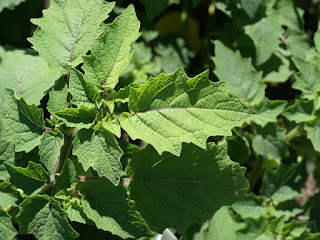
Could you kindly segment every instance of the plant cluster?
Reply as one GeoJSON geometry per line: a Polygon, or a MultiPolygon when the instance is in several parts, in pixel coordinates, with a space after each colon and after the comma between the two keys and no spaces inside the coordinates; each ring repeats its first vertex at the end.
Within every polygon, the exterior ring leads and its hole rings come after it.
{"type": "MultiPolygon", "coordinates": [[[[154,239],[155,235],[169,228],[182,240],[233,239],[290,239],[295,240],[320,239],[320,199],[318,184],[320,177],[319,155],[320,151],[320,28],[307,36],[305,15],[313,16],[306,7],[293,0],[276,0],[156,1],[139,0],[134,6],[122,1],[118,3],[101,0],[51,0],[42,17],[30,19],[36,29],[28,40],[34,49],[0,45],[0,239],[10,239],[33,235],[36,239],[154,239]],[[191,9],[206,12],[202,27],[191,9]],[[173,38],[172,33],[180,35],[173,38]]],[[[29,1],[9,0],[0,2],[0,16],[16,11],[29,1]]],[[[0,42],[7,37],[0,34],[0,42]]]]}

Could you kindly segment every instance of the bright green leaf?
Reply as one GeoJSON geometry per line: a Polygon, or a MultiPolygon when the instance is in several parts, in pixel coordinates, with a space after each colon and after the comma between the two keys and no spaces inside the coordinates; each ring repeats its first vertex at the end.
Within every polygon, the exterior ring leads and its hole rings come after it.
{"type": "Polygon", "coordinates": [[[124,113],[120,116],[119,121],[121,126],[129,135],[133,139],[139,138],[153,145],[160,154],[165,151],[171,152],[176,155],[180,154],[182,142],[191,142],[202,148],[206,148],[206,141],[209,136],[220,135],[231,135],[231,127],[239,126],[254,113],[251,109],[244,105],[238,98],[233,95],[224,87],[224,83],[213,83],[208,80],[208,71],[204,72],[193,78],[188,78],[182,68],[171,74],[161,74],[155,78],[151,77],[147,83],[137,88],[131,88],[129,103],[129,108],[132,113],[124,113]]]}
{"type": "Polygon", "coordinates": [[[140,23],[137,18],[135,12],[133,5],[130,5],[120,16],[115,19],[113,23],[104,26],[104,35],[93,42],[91,51],[91,55],[83,57],[84,64],[83,68],[86,74],[97,86],[101,86],[101,82],[104,86],[114,88],[118,81],[120,73],[124,70],[131,60],[133,52],[131,48],[132,45],[140,35],[139,31],[140,23]]]}
{"type": "Polygon", "coordinates": [[[67,87],[67,83],[66,85],[65,80],[62,76],[56,83],[52,91],[50,91],[49,96],[49,100],[47,104],[47,108],[48,110],[51,114],[55,114],[55,113],[63,110],[67,108],[68,107],[67,96],[68,92],[67,87]]]}
{"type": "Polygon", "coordinates": [[[71,220],[69,221],[78,222],[80,223],[92,225],[93,223],[85,214],[83,211],[83,208],[79,203],[77,199],[73,200],[72,200],[65,202],[63,202],[63,206],[65,211],[68,215],[68,218],[71,220]]]}
{"type": "Polygon", "coordinates": [[[89,219],[93,220],[98,228],[110,232],[123,238],[132,238],[137,239],[141,237],[153,236],[153,234],[150,230],[145,222],[134,208],[134,202],[125,198],[124,193],[124,188],[121,186],[116,187],[111,185],[106,179],[95,181],[88,181],[83,184],[81,188],[81,192],[84,196],[81,201],[84,212],[88,217],[89,219]]]}
{"type": "Polygon", "coordinates": [[[274,240],[274,238],[270,233],[266,233],[268,232],[268,223],[267,219],[263,218],[261,218],[257,220],[253,219],[248,219],[246,228],[243,229],[237,232],[237,236],[236,239],[239,240],[274,240]]]}
{"type": "Polygon", "coordinates": [[[315,150],[320,153],[320,125],[315,124],[315,125],[308,124],[304,126],[304,130],[307,132],[307,136],[311,141],[315,150]]]}
{"type": "Polygon", "coordinates": [[[4,208],[4,209],[10,206],[12,206],[16,207],[22,200],[21,194],[20,193],[11,183],[5,182],[1,182],[0,185],[0,207],[4,208]]]}
{"type": "Polygon", "coordinates": [[[258,219],[266,215],[268,211],[268,209],[263,206],[261,206],[254,201],[254,200],[249,199],[247,200],[242,200],[235,203],[230,207],[236,212],[244,219],[250,218],[254,219],[258,219]]]}
{"type": "Polygon", "coordinates": [[[108,16],[115,4],[114,2],[107,2],[103,0],[51,0],[49,9],[43,11],[43,17],[39,19],[32,19],[32,23],[38,26],[32,37],[28,39],[33,45],[33,48],[37,50],[43,58],[45,58],[50,67],[65,72],[71,63],[75,66],[82,62],[82,56],[86,54],[90,48],[93,40],[102,34],[101,24],[108,16]]]}
{"type": "Polygon", "coordinates": [[[315,119],[315,117],[313,114],[314,110],[314,106],[313,101],[306,101],[298,99],[296,99],[294,104],[289,106],[285,110],[282,114],[285,117],[289,120],[298,123],[306,122],[315,119]]]}
{"type": "Polygon", "coordinates": [[[57,201],[52,198],[45,195],[37,195],[28,197],[19,205],[20,213],[20,232],[22,235],[27,234],[33,234],[37,239],[42,240],[50,240],[57,239],[70,240],[80,237],[68,223],[67,215],[65,211],[61,209],[61,204],[57,201]]]}
{"type": "Polygon", "coordinates": [[[274,202],[279,203],[289,200],[291,200],[295,197],[300,195],[299,192],[298,192],[294,190],[288,186],[281,186],[278,190],[271,195],[271,198],[274,202]]]}
{"type": "Polygon", "coordinates": [[[74,142],[73,150],[73,154],[77,156],[79,161],[82,165],[86,172],[91,166],[97,172],[99,176],[103,176],[109,179],[113,184],[118,185],[120,181],[120,177],[121,165],[120,159],[123,153],[114,137],[114,135],[107,131],[95,131],[91,129],[81,129],[78,134],[74,142]]]}
{"type": "Polygon", "coordinates": [[[9,214],[7,214],[7,212],[0,208],[0,238],[3,240],[12,240],[18,233],[15,229],[12,223],[11,218],[9,214]]]}
{"type": "Polygon", "coordinates": [[[235,52],[228,48],[223,44],[219,40],[214,41],[215,47],[215,57],[212,58],[215,64],[215,68],[214,72],[217,77],[222,81],[226,81],[226,87],[234,94],[239,97],[248,104],[253,105],[257,104],[263,99],[266,86],[265,84],[261,82],[262,77],[262,73],[255,70],[251,63],[249,59],[244,59],[241,57],[239,52],[235,52]]]}
{"type": "Polygon", "coordinates": [[[277,13],[280,17],[281,24],[295,30],[303,30],[304,22],[303,13],[304,15],[304,10],[301,9],[296,6],[297,1],[287,0],[277,0],[276,3],[275,10],[276,8],[277,13]]]}
{"type": "Polygon", "coordinates": [[[136,205],[138,210],[151,228],[159,233],[169,226],[174,228],[183,233],[193,222],[200,223],[206,220],[211,219],[214,213],[222,206],[231,204],[242,198],[247,191],[248,187],[248,183],[244,175],[245,169],[239,166],[239,164],[231,161],[227,154],[227,149],[226,145],[217,146],[213,144],[208,144],[206,151],[190,144],[185,144],[180,157],[175,156],[170,153],[164,153],[160,156],[155,149],[149,145],[144,149],[134,155],[127,169],[129,175],[131,179],[130,188],[131,197],[136,201],[136,205]]]}

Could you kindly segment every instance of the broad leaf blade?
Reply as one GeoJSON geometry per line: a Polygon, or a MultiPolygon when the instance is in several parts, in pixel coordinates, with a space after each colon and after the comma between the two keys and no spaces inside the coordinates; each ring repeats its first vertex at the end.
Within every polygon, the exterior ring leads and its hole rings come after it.
{"type": "Polygon", "coordinates": [[[29,196],[19,205],[20,213],[20,233],[24,235],[25,234],[33,234],[37,239],[42,240],[60,239],[69,240],[76,239],[74,238],[80,237],[68,223],[67,215],[65,211],[61,209],[60,203],[52,198],[45,195],[29,196]]]}
{"type": "Polygon", "coordinates": [[[81,188],[81,192],[84,196],[81,201],[84,213],[92,220],[93,220],[98,228],[110,232],[123,238],[132,238],[137,239],[141,237],[153,236],[153,234],[150,230],[145,222],[134,208],[134,202],[125,198],[124,193],[124,188],[121,186],[116,187],[112,185],[104,179],[97,181],[89,181],[84,183],[81,188]]]}
{"type": "Polygon", "coordinates": [[[22,200],[21,194],[20,193],[11,183],[5,182],[1,182],[0,185],[0,207],[4,208],[4,209],[10,206],[12,206],[16,207],[22,200]]]}
{"type": "Polygon", "coordinates": [[[4,240],[12,240],[18,233],[15,229],[12,223],[10,215],[7,212],[0,208],[0,238],[4,240]]]}
{"type": "Polygon", "coordinates": [[[193,78],[188,78],[182,68],[169,75],[162,74],[155,78],[151,77],[147,83],[137,88],[132,88],[130,93],[129,106],[131,113],[125,113],[121,115],[119,119],[121,127],[134,139],[139,138],[153,145],[160,154],[165,151],[171,152],[176,155],[180,154],[182,142],[191,142],[203,148],[206,148],[206,141],[209,136],[220,135],[231,135],[231,127],[239,126],[254,113],[251,109],[244,105],[237,97],[233,95],[224,87],[224,83],[213,83],[209,81],[207,71],[193,78]]]}
{"type": "Polygon", "coordinates": [[[45,58],[51,68],[58,69],[64,72],[68,69],[69,64],[73,62],[73,66],[82,62],[81,56],[87,53],[91,46],[92,41],[102,33],[101,24],[108,16],[115,4],[114,2],[107,2],[103,0],[51,0],[49,9],[43,11],[43,17],[40,19],[32,19],[32,23],[39,26],[32,37],[28,39],[33,45],[33,48],[37,50],[42,57],[45,58]]]}
{"type": "Polygon", "coordinates": [[[91,166],[101,177],[103,176],[109,179],[113,184],[118,185],[120,180],[121,163],[120,159],[123,153],[114,137],[114,135],[107,131],[95,131],[91,129],[83,129],[79,131],[74,142],[73,154],[77,156],[79,161],[82,165],[86,172],[91,166]]]}
{"type": "Polygon", "coordinates": [[[83,57],[84,64],[83,68],[86,74],[97,86],[101,86],[101,83],[108,87],[113,88],[117,84],[120,73],[124,70],[131,60],[133,53],[131,47],[132,45],[140,35],[139,31],[140,23],[137,18],[135,12],[133,5],[131,5],[111,24],[109,24],[104,27],[104,35],[98,39],[94,41],[91,51],[91,55],[83,57]]]}
{"type": "Polygon", "coordinates": [[[161,232],[167,227],[172,227],[176,229],[180,232],[184,232],[192,223],[196,222],[201,224],[204,221],[210,219],[219,208],[225,205],[231,204],[243,197],[248,188],[248,183],[244,175],[245,169],[230,160],[227,154],[226,145],[217,146],[213,144],[209,144],[206,151],[193,145],[189,145],[185,144],[180,157],[175,156],[170,153],[163,153],[161,156],[149,145],[143,150],[135,155],[127,168],[131,179],[130,188],[132,198],[136,201],[136,205],[138,210],[151,228],[157,232],[161,232]]]}
{"type": "Polygon", "coordinates": [[[248,104],[253,105],[258,104],[263,99],[266,86],[265,84],[261,82],[262,78],[262,72],[256,71],[249,60],[241,57],[239,52],[234,52],[228,48],[219,41],[215,41],[215,57],[212,58],[215,64],[215,68],[214,72],[221,81],[226,81],[226,87],[234,94],[239,97],[248,104]]]}
{"type": "Polygon", "coordinates": [[[6,89],[5,95],[5,99],[3,112],[1,118],[3,125],[1,132],[1,136],[2,138],[15,144],[15,151],[24,151],[28,152],[40,144],[40,140],[45,127],[43,117],[43,110],[38,108],[34,105],[29,105],[25,102],[23,98],[17,99],[16,98],[13,90],[6,89]]]}

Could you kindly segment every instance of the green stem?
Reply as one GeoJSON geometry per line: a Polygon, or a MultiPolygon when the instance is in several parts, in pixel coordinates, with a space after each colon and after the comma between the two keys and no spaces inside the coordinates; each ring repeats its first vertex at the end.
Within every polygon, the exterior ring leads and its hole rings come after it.
{"type": "Polygon", "coordinates": [[[257,157],[256,162],[252,171],[249,178],[250,186],[250,191],[251,193],[254,189],[258,180],[260,179],[264,171],[265,164],[265,160],[260,157],[257,157]]]}
{"type": "Polygon", "coordinates": [[[286,134],[286,140],[289,142],[296,137],[297,137],[301,135],[301,131],[302,125],[300,125],[302,124],[298,125],[286,134]]]}

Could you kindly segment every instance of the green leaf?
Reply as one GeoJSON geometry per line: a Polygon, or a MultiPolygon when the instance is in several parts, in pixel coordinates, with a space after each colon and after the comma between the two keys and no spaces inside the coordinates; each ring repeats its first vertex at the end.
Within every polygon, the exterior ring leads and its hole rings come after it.
{"type": "Polygon", "coordinates": [[[200,223],[206,220],[211,219],[213,214],[222,206],[231,204],[242,198],[247,191],[248,187],[248,183],[244,175],[245,169],[239,166],[239,164],[231,161],[227,154],[227,149],[226,145],[216,146],[210,142],[205,150],[190,144],[185,144],[179,157],[166,152],[160,156],[155,149],[149,145],[138,153],[134,154],[133,158],[127,168],[127,172],[131,179],[130,188],[131,197],[136,201],[136,207],[148,224],[150,228],[158,232],[162,232],[166,227],[172,227],[183,233],[193,222],[200,223]]]}
{"type": "Polygon", "coordinates": [[[102,91],[95,86],[91,81],[86,81],[83,76],[82,73],[77,70],[73,68],[70,69],[70,74],[69,91],[72,96],[72,104],[79,106],[84,105],[91,108],[96,101],[102,91]]]}
{"type": "Polygon", "coordinates": [[[304,125],[304,129],[307,133],[307,137],[310,139],[315,150],[320,153],[320,125],[314,124],[315,125],[310,124],[306,124],[308,125],[304,125]]]}
{"type": "Polygon", "coordinates": [[[313,114],[314,110],[314,106],[313,101],[306,101],[298,99],[296,99],[294,104],[289,106],[285,110],[285,111],[281,114],[289,120],[298,123],[300,123],[314,120],[315,118],[315,116],[313,114]]]}
{"type": "Polygon", "coordinates": [[[229,207],[222,207],[215,213],[213,217],[208,223],[208,224],[207,228],[203,229],[202,230],[200,234],[202,234],[202,240],[212,239],[217,240],[227,240],[236,239],[236,232],[244,227],[244,223],[238,223],[234,220],[230,214],[229,209],[229,207]]]}
{"type": "Polygon", "coordinates": [[[89,219],[88,218],[83,211],[83,207],[79,204],[78,200],[74,199],[76,200],[72,200],[65,202],[63,202],[63,206],[65,211],[68,215],[68,218],[71,220],[69,221],[77,222],[85,224],[93,225],[93,222],[89,219]]]}
{"type": "Polygon", "coordinates": [[[10,215],[7,212],[0,208],[0,238],[3,240],[12,240],[18,233],[14,227],[12,223],[10,215]]]}
{"type": "Polygon", "coordinates": [[[223,44],[219,40],[214,41],[215,47],[215,57],[212,58],[215,64],[215,68],[214,72],[217,77],[221,80],[226,81],[226,87],[234,94],[239,97],[249,105],[254,105],[259,103],[263,99],[265,91],[266,85],[261,82],[262,76],[262,72],[257,72],[252,65],[250,59],[244,59],[241,57],[239,52],[235,52],[228,48],[223,44]]]}
{"type": "Polygon", "coordinates": [[[0,13],[5,9],[13,10],[15,7],[22,3],[26,1],[27,0],[1,0],[0,5],[0,13]]]}
{"type": "Polygon", "coordinates": [[[28,152],[40,144],[40,140],[45,127],[43,117],[43,110],[38,108],[34,105],[28,105],[23,98],[17,99],[16,98],[13,90],[6,89],[5,94],[5,98],[2,116],[1,117],[1,121],[3,122],[3,126],[1,132],[1,136],[2,138],[15,144],[15,149],[17,152],[22,151],[28,152]]]}
{"type": "Polygon", "coordinates": [[[106,120],[104,118],[103,121],[95,125],[95,129],[97,129],[101,128],[110,132],[117,136],[119,139],[121,135],[121,130],[120,125],[116,117],[112,115],[106,120]]]}
{"type": "Polygon", "coordinates": [[[137,239],[141,237],[153,236],[153,234],[150,230],[145,222],[141,217],[139,213],[135,210],[133,201],[125,198],[124,193],[124,188],[121,186],[116,187],[111,185],[106,179],[95,181],[86,181],[81,187],[81,192],[84,196],[81,201],[84,212],[88,217],[89,219],[93,220],[98,228],[110,232],[123,238],[132,238],[137,239]]]}
{"type": "Polygon", "coordinates": [[[280,17],[281,24],[295,30],[303,30],[304,22],[304,17],[303,19],[304,12],[305,11],[300,8],[299,9],[296,5],[297,1],[285,0],[277,0],[276,3],[275,10],[276,8],[277,13],[280,17]]]}
{"type": "Polygon", "coordinates": [[[51,0],[49,9],[43,11],[43,17],[39,19],[32,19],[32,23],[38,26],[32,37],[27,39],[33,44],[33,48],[37,50],[42,57],[46,59],[50,67],[65,72],[70,64],[75,66],[82,62],[82,56],[86,54],[90,48],[93,40],[102,34],[101,24],[108,16],[115,4],[114,2],[107,2],[103,0],[70,0],[66,1],[62,0],[51,0]]]}
{"type": "Polygon", "coordinates": [[[80,107],[76,108],[68,108],[61,111],[55,113],[58,117],[64,121],[68,127],[74,127],[79,129],[86,128],[90,128],[93,124],[95,120],[97,113],[97,109],[95,105],[91,107],[86,107],[88,106],[81,105],[80,107]]]}
{"type": "Polygon", "coordinates": [[[50,181],[50,179],[49,175],[41,165],[33,162],[29,161],[27,168],[16,167],[10,164],[4,163],[10,175],[10,180],[17,188],[21,188],[26,194],[31,194],[36,190],[42,186],[43,184],[51,182],[50,181]]]}
{"type": "Polygon", "coordinates": [[[16,207],[22,200],[21,194],[20,193],[11,183],[5,182],[1,182],[0,185],[0,207],[4,208],[4,209],[10,206],[12,206],[16,207]]]}
{"type": "Polygon", "coordinates": [[[55,113],[63,110],[67,108],[68,107],[67,96],[68,92],[67,87],[67,83],[66,85],[65,80],[62,76],[56,83],[52,91],[50,91],[49,96],[49,100],[47,104],[47,108],[48,110],[51,114],[55,114],[55,113]]]}
{"type": "Polygon", "coordinates": [[[56,169],[56,166],[60,158],[60,151],[64,143],[64,138],[62,133],[58,130],[54,131],[56,132],[50,131],[48,131],[44,133],[39,146],[39,152],[40,160],[39,160],[46,168],[49,172],[51,174],[53,174],[56,169]]]}
{"type": "Polygon", "coordinates": [[[37,239],[41,240],[62,239],[66,240],[78,238],[79,236],[69,224],[66,212],[61,209],[61,204],[57,201],[52,198],[45,195],[37,195],[28,197],[19,205],[20,213],[20,234],[33,234],[37,239]]]}
{"type": "Polygon", "coordinates": [[[289,155],[289,151],[287,147],[285,136],[286,135],[286,131],[287,130],[278,128],[275,124],[269,123],[263,128],[257,126],[257,135],[254,136],[252,142],[252,146],[255,152],[260,155],[264,157],[265,159],[269,159],[282,160],[280,159],[286,157],[289,155]]]}
{"type": "Polygon", "coordinates": [[[224,83],[213,83],[208,80],[208,70],[193,78],[188,78],[182,68],[171,74],[161,74],[155,78],[151,77],[147,83],[137,88],[131,88],[129,103],[129,108],[132,113],[124,113],[120,116],[119,121],[121,126],[129,135],[133,139],[139,138],[153,145],[160,154],[165,151],[171,152],[176,155],[180,154],[182,142],[191,142],[202,148],[206,148],[206,141],[209,136],[220,135],[231,135],[231,127],[239,126],[254,113],[251,109],[244,105],[238,98],[234,96],[224,87],[224,83]]]}
{"type": "Polygon", "coordinates": [[[246,138],[242,137],[233,136],[229,139],[227,140],[228,146],[228,155],[230,156],[231,160],[238,162],[241,164],[248,160],[250,156],[251,152],[250,150],[250,146],[246,138]]]}
{"type": "Polygon", "coordinates": [[[103,176],[109,179],[114,185],[118,185],[120,180],[121,163],[120,159],[123,153],[114,137],[114,135],[107,131],[95,131],[91,129],[81,129],[78,134],[74,142],[73,150],[73,154],[77,156],[79,161],[82,165],[86,172],[91,166],[97,172],[99,176],[103,176]]]}
{"type": "Polygon", "coordinates": [[[307,228],[308,222],[306,221],[299,221],[293,220],[286,224],[283,230],[283,234],[284,236],[289,238],[289,237],[293,238],[300,237],[307,228]]]}
{"type": "Polygon", "coordinates": [[[266,215],[268,211],[268,209],[263,206],[262,206],[254,201],[254,198],[247,198],[249,199],[239,201],[235,203],[231,206],[232,209],[239,214],[242,218],[243,219],[251,218],[254,219],[258,219],[266,215]]]}
{"type": "Polygon", "coordinates": [[[290,48],[293,55],[294,56],[304,60],[307,60],[314,56],[315,50],[313,46],[313,43],[309,37],[304,31],[300,31],[292,29],[288,29],[287,39],[288,43],[288,45],[290,48]]]}
{"type": "Polygon", "coordinates": [[[254,18],[257,11],[262,2],[262,0],[241,0],[241,5],[243,9],[247,14],[250,18],[254,18]]]}
{"type": "Polygon", "coordinates": [[[252,122],[253,121],[264,128],[268,123],[274,123],[277,121],[277,117],[282,113],[285,108],[287,104],[287,102],[282,100],[270,100],[266,98],[264,98],[262,102],[254,108],[257,114],[252,118],[252,122]]]}
{"type": "Polygon", "coordinates": [[[2,48],[0,45],[0,60],[1,58],[0,67],[0,110],[4,99],[4,90],[7,88],[13,89],[18,97],[22,97],[26,100],[28,104],[32,104],[39,105],[41,100],[48,91],[55,83],[55,81],[62,75],[57,71],[51,70],[45,60],[36,55],[35,51],[27,49],[20,49],[7,46],[2,48]]]}
{"type": "Polygon", "coordinates": [[[279,42],[279,38],[280,34],[282,34],[284,30],[282,29],[279,17],[275,14],[270,14],[270,15],[253,24],[244,26],[245,32],[253,41],[256,48],[256,65],[260,65],[268,60],[271,56],[278,48],[279,42]]]}
{"type": "Polygon", "coordinates": [[[1,162],[6,161],[12,163],[14,162],[15,154],[15,148],[13,143],[5,140],[0,137],[0,164],[1,166],[1,162]]]}
{"type": "Polygon", "coordinates": [[[93,42],[91,51],[91,55],[83,57],[84,64],[83,68],[86,74],[96,85],[101,87],[101,83],[107,87],[114,88],[118,82],[120,73],[126,68],[132,58],[133,52],[131,47],[136,40],[140,35],[139,31],[140,23],[137,18],[135,12],[133,5],[130,5],[120,16],[115,19],[113,23],[104,26],[104,35],[93,42]]]}
{"type": "Polygon", "coordinates": [[[307,62],[298,58],[294,57],[292,59],[295,65],[299,70],[299,72],[295,74],[296,81],[293,83],[292,88],[299,90],[302,92],[301,98],[307,99],[310,100],[314,99],[314,93],[318,91],[319,93],[320,91],[320,80],[319,82],[320,75],[320,71],[319,67],[310,62],[307,62]]]}
{"type": "Polygon", "coordinates": [[[55,179],[56,181],[55,186],[56,184],[57,189],[64,189],[75,188],[75,187],[78,182],[76,177],[77,175],[75,167],[73,164],[72,160],[68,159],[65,164],[64,166],[61,174],[56,175],[55,179]]]}
{"type": "Polygon", "coordinates": [[[277,203],[286,202],[284,201],[295,199],[293,198],[300,195],[300,193],[292,189],[291,187],[287,186],[281,186],[278,190],[271,195],[271,199],[275,202],[277,203]]]}
{"type": "Polygon", "coordinates": [[[247,227],[237,232],[237,236],[236,239],[239,240],[274,240],[274,237],[268,233],[268,220],[264,218],[260,218],[259,220],[249,219],[247,221],[247,227]]]}

